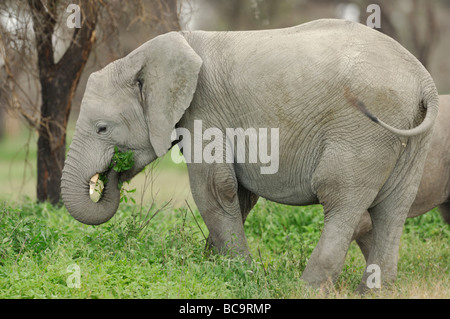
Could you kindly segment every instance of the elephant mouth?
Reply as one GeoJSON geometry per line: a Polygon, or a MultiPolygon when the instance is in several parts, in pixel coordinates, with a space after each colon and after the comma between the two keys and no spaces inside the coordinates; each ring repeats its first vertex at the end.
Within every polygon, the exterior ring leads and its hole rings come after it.
{"type": "Polygon", "coordinates": [[[96,174],[90,178],[89,183],[89,194],[92,201],[96,203],[97,202],[101,199],[105,185],[105,182],[100,178],[100,174],[98,173],[96,174]]]}
{"type": "Polygon", "coordinates": [[[92,202],[97,203],[102,199],[104,191],[107,186],[111,188],[111,182],[109,182],[107,176],[110,176],[110,174],[117,174],[118,178],[117,177],[118,183],[116,186],[120,190],[123,184],[123,183],[129,179],[125,177],[126,174],[114,172],[111,168],[102,173],[97,173],[89,179],[89,195],[92,202]]]}
{"type": "MultiPolygon", "coordinates": [[[[110,187],[112,183],[108,183],[108,176],[110,176],[112,169],[110,168],[105,171],[101,173],[97,173],[90,178],[89,181],[89,195],[91,200],[95,203],[99,202],[102,198],[104,190],[106,186],[110,187]]],[[[120,189],[120,183],[116,186],[120,189]]],[[[118,179],[120,182],[120,175],[119,173],[118,179]]]]}
{"type": "Polygon", "coordinates": [[[108,177],[112,173],[118,174],[118,183],[117,187],[120,189],[124,181],[129,180],[131,176],[130,174],[132,169],[134,165],[134,157],[132,151],[120,152],[116,146],[115,151],[113,156],[107,169],[103,172],[94,174],[89,180],[89,194],[92,201],[96,203],[100,201],[102,197],[104,189],[108,183],[108,177]]]}

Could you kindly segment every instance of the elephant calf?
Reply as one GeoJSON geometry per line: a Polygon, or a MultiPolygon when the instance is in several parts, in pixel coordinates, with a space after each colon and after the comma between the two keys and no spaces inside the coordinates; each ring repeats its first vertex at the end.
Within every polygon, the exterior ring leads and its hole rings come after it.
{"type": "MultiPolygon", "coordinates": [[[[318,20],[295,27],[273,30],[230,32],[171,32],[153,39],[89,77],[72,143],[64,166],[61,187],[63,200],[70,214],[83,223],[98,224],[108,221],[118,209],[120,193],[117,184],[132,178],[151,162],[167,153],[177,139],[194,151],[194,160],[187,164],[193,198],[209,231],[209,243],[222,253],[239,254],[251,259],[243,227],[245,219],[259,196],[279,203],[302,206],[321,203],[324,208],[324,229],[302,276],[303,280],[314,286],[336,279],[340,272],[354,232],[364,212],[369,210],[375,232],[367,264],[379,265],[383,283],[396,279],[398,248],[404,222],[419,185],[439,104],[437,90],[429,73],[413,55],[392,39],[361,24],[339,20],[318,20]],[[134,153],[134,166],[127,171],[117,172],[109,167],[115,148],[134,153]],[[277,149],[277,169],[268,174],[261,170],[267,163],[264,158],[253,157],[256,148],[277,149]],[[98,174],[107,178],[101,197],[94,203],[89,196],[90,180],[98,174]],[[196,137],[178,136],[176,132],[195,132],[197,127],[203,132],[196,137]],[[252,132],[275,132],[276,138],[265,133],[255,137],[252,132]],[[233,137],[226,134],[230,128],[237,134],[233,137]],[[232,142],[240,138],[241,144],[232,142]]],[[[363,277],[362,287],[368,280],[363,277]]]]}
{"type": "MultiPolygon", "coordinates": [[[[407,217],[410,218],[416,217],[426,213],[437,206],[444,220],[450,224],[450,95],[444,95],[439,98],[440,107],[433,134],[430,149],[426,161],[422,177],[416,197],[410,209],[407,217]]],[[[355,232],[354,237],[366,259],[368,258],[372,244],[372,225],[369,213],[366,212],[362,217],[360,222],[355,232]]]]}

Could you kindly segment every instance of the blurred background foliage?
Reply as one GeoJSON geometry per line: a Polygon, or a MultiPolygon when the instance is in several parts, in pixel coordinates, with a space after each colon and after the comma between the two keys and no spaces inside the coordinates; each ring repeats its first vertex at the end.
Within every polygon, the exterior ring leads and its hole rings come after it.
{"type": "Polygon", "coordinates": [[[356,21],[365,24],[372,12],[366,12],[369,4],[378,4],[381,10],[381,27],[379,31],[385,33],[399,42],[417,57],[429,70],[435,80],[441,94],[450,93],[450,60],[448,56],[450,49],[450,1],[438,0],[354,0],[347,1],[335,0],[226,0],[188,0],[191,10],[185,27],[192,30],[220,30],[224,31],[280,28],[296,25],[317,19],[326,18],[342,18],[356,21]]]}

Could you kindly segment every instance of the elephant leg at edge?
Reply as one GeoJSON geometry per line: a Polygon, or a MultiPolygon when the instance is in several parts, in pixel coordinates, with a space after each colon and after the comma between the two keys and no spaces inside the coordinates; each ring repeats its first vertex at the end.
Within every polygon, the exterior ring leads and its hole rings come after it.
{"type": "Polygon", "coordinates": [[[450,224],[450,202],[437,206],[440,212],[442,217],[447,224],[450,224]]]}
{"type": "Polygon", "coordinates": [[[370,215],[367,211],[361,217],[361,219],[353,235],[352,240],[355,240],[359,247],[366,261],[368,260],[368,258],[372,244],[372,223],[370,215]]]}
{"type": "Polygon", "coordinates": [[[242,217],[242,221],[244,225],[249,213],[250,213],[251,209],[254,207],[258,200],[259,196],[251,192],[246,189],[240,184],[238,186],[238,196],[242,217]]]}
{"type": "Polygon", "coordinates": [[[366,261],[367,262],[370,252],[372,245],[372,230],[371,230],[360,236],[356,239],[356,243],[357,243],[366,261]]]}

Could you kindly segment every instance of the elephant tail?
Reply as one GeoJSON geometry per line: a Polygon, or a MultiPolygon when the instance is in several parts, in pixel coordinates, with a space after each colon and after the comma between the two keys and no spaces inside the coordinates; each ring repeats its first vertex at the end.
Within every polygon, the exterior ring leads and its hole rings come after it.
{"type": "Polygon", "coordinates": [[[437,93],[435,89],[425,94],[423,100],[422,104],[424,108],[426,108],[427,112],[425,117],[421,124],[414,128],[405,130],[395,128],[384,122],[379,119],[371,113],[369,111],[363,102],[359,100],[351,94],[349,88],[346,88],[345,92],[345,96],[349,103],[350,103],[357,108],[371,120],[376,123],[395,134],[400,136],[409,137],[419,135],[424,133],[431,129],[433,126],[438,113],[439,102],[439,98],[437,93]]]}

